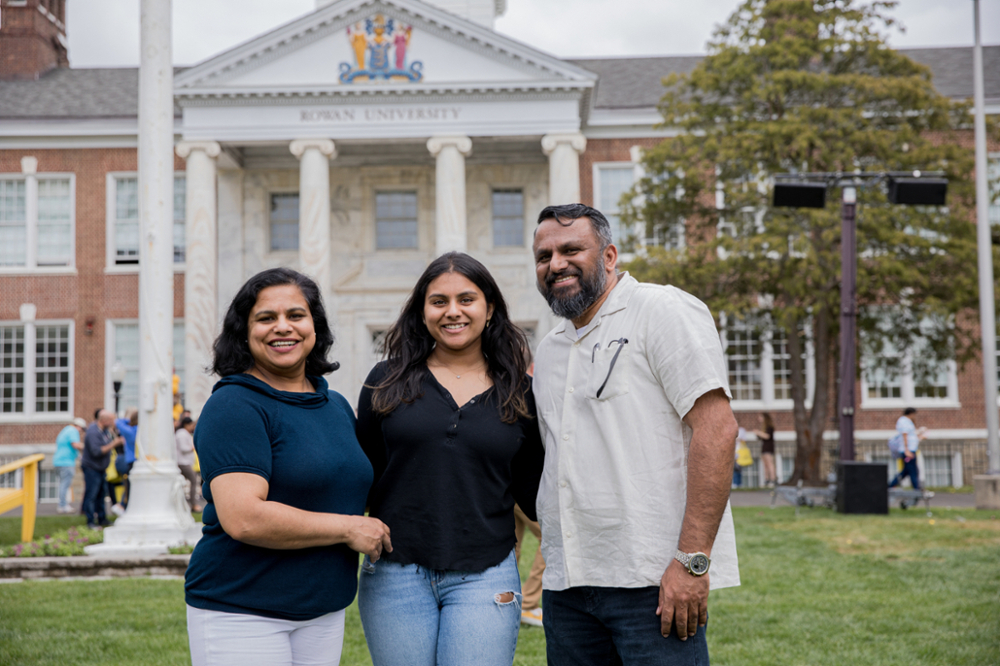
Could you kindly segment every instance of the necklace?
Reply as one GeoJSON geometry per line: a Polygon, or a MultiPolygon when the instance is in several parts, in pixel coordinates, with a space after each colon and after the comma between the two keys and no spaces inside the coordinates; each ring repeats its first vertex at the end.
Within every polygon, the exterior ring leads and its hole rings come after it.
{"type": "MultiPolygon", "coordinates": [[[[462,374],[457,374],[452,368],[445,364],[439,361],[435,361],[434,364],[435,367],[440,367],[446,369],[449,373],[454,375],[458,379],[462,379],[462,374]]],[[[469,373],[486,367],[486,361],[476,366],[469,369],[463,371],[463,374],[467,374],[469,373]]]]}

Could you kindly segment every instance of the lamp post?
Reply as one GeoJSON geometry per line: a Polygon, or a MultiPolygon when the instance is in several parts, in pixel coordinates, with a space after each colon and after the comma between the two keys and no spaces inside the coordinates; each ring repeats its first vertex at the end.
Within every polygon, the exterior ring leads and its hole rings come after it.
{"type": "Polygon", "coordinates": [[[126,375],[126,370],[120,360],[116,360],[111,370],[111,374],[114,392],[114,404],[116,417],[120,416],[120,409],[119,405],[120,397],[120,391],[126,375]]]}
{"type": "Polygon", "coordinates": [[[773,206],[797,208],[825,208],[825,190],[832,186],[842,186],[841,243],[841,282],[840,385],[838,395],[838,410],[840,446],[838,458],[842,461],[854,461],[854,429],[855,393],[854,370],[856,363],[856,330],[857,308],[856,290],[857,268],[856,225],[857,187],[886,181],[888,185],[889,203],[907,205],[945,205],[947,183],[942,172],[914,172],[905,172],[776,174],[773,206]]]}

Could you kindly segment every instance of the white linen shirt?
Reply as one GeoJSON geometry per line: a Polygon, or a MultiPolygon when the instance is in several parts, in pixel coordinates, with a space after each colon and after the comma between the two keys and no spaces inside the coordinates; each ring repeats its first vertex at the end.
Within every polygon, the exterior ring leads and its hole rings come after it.
{"type": "MultiPolygon", "coordinates": [[[[692,431],[682,420],[700,396],[721,387],[730,396],[720,339],[709,310],[700,300],[674,287],[641,283],[624,273],[581,338],[577,339],[571,321],[565,320],[545,337],[537,349],[533,385],[545,453],[544,468],[536,504],[543,537],[541,547],[546,563],[542,587],[553,591],[582,586],[635,588],[657,585],[676,552],[686,503],[687,457],[692,431]],[[607,379],[599,398],[595,394],[607,379]]],[[[712,589],[740,585],[732,513],[728,502],[711,552],[710,585],[712,589]]]]}

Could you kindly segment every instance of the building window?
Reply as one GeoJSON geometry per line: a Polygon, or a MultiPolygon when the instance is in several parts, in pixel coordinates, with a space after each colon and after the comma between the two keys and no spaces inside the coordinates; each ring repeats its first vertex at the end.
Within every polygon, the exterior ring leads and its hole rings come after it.
{"type": "Polygon", "coordinates": [[[595,180],[596,208],[602,212],[610,223],[612,234],[612,241],[617,245],[621,243],[627,235],[626,230],[622,229],[620,219],[620,202],[622,195],[633,187],[636,179],[635,166],[631,162],[595,166],[595,180]]]}
{"type": "Polygon", "coordinates": [[[34,268],[72,265],[74,250],[73,182],[70,177],[32,176],[0,177],[0,267],[13,267],[34,268]]]}
{"type": "Polygon", "coordinates": [[[70,324],[37,324],[33,322],[26,323],[0,326],[0,409],[0,416],[28,416],[40,414],[65,416],[72,413],[72,354],[70,324]]]}
{"type": "Polygon", "coordinates": [[[115,179],[114,220],[114,263],[118,265],[137,264],[139,260],[139,227],[138,194],[137,177],[121,177],[115,179]]]}
{"type": "MultiPolygon", "coordinates": [[[[937,405],[957,402],[957,367],[953,360],[936,360],[925,338],[919,336],[914,339],[910,349],[901,353],[884,334],[875,340],[867,340],[862,332],[861,360],[862,372],[862,404],[870,406],[902,406],[937,405]]],[[[930,321],[925,321],[920,324],[925,334],[929,334],[930,321]]]]}
{"type": "Polygon", "coordinates": [[[952,471],[952,457],[948,455],[925,455],[923,457],[923,468],[921,469],[922,485],[929,487],[940,487],[951,486],[953,482],[952,471]]]}
{"type": "Polygon", "coordinates": [[[173,249],[174,263],[184,263],[186,256],[186,177],[182,176],[175,176],[174,183],[174,212],[173,235],[173,249]]]}
{"type": "MultiPolygon", "coordinates": [[[[756,408],[789,409],[792,405],[791,378],[791,366],[787,332],[780,328],[770,326],[767,319],[751,317],[746,319],[724,318],[724,326],[721,334],[728,370],[728,378],[735,407],[756,408]]],[[[814,371],[810,343],[807,335],[802,333],[802,359],[807,403],[812,400],[814,377],[814,371]]]]}
{"type": "Polygon", "coordinates": [[[371,350],[373,355],[376,360],[380,360],[383,358],[385,351],[385,346],[388,329],[371,330],[371,350]]]}
{"type": "Polygon", "coordinates": [[[409,249],[418,247],[417,193],[413,192],[378,192],[375,196],[376,242],[376,249],[409,249]]]}
{"type": "Polygon", "coordinates": [[[299,250],[299,193],[277,193],[271,195],[270,208],[270,247],[271,251],[290,250],[299,250]]]}
{"type": "MultiPolygon", "coordinates": [[[[121,363],[126,372],[119,394],[119,412],[139,405],[139,324],[134,322],[115,322],[113,326],[113,339],[111,343],[112,354],[107,364],[108,372],[116,361],[121,363]]],[[[172,343],[174,372],[180,379],[179,393],[182,397],[184,393],[184,322],[174,322],[172,343]]],[[[114,398],[113,387],[111,387],[111,406],[114,398]]]]}
{"type": "Polygon", "coordinates": [[[35,400],[35,413],[66,413],[70,411],[70,367],[69,326],[62,326],[38,326],[36,330],[36,343],[35,367],[36,373],[35,400]]]}
{"type": "Polygon", "coordinates": [[[524,199],[522,189],[496,189],[492,193],[493,247],[524,247],[524,199]]]}
{"type": "MultiPolygon", "coordinates": [[[[138,178],[134,175],[116,175],[111,178],[109,204],[109,235],[111,239],[110,260],[113,265],[126,266],[135,266],[139,263],[140,251],[140,217],[138,205],[138,178]]],[[[173,258],[174,263],[181,263],[185,262],[186,194],[186,177],[182,175],[175,175],[173,183],[173,211],[172,234],[173,258]]]]}
{"type": "Polygon", "coordinates": [[[20,326],[5,326],[0,328],[0,378],[0,414],[24,413],[24,384],[25,368],[24,345],[24,328],[20,326]]]}
{"type": "Polygon", "coordinates": [[[754,325],[746,320],[732,319],[727,322],[724,334],[724,346],[728,369],[728,379],[733,400],[759,401],[762,397],[760,333],[754,325]]]}

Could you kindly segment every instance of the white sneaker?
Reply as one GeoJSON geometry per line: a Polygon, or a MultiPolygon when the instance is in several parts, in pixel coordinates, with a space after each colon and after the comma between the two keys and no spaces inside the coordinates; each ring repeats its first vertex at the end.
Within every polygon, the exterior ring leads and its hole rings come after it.
{"type": "Polygon", "coordinates": [[[111,512],[115,515],[121,517],[125,512],[125,508],[121,504],[115,503],[111,508],[111,512]]]}
{"type": "Polygon", "coordinates": [[[521,616],[521,623],[532,626],[542,627],[543,623],[542,619],[543,615],[541,607],[535,609],[522,611],[521,616]]]}

